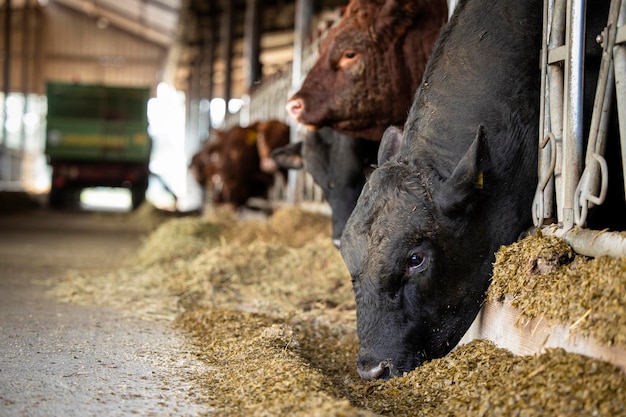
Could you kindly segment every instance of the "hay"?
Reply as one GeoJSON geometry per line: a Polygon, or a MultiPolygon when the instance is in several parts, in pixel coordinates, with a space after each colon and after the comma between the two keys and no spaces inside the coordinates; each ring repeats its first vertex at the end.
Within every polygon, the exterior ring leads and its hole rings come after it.
{"type": "Polygon", "coordinates": [[[444,358],[428,362],[412,372],[386,382],[378,381],[354,392],[362,392],[357,403],[380,414],[398,416],[424,415],[443,416],[498,416],[599,415],[608,416],[623,415],[626,411],[626,379],[617,367],[582,356],[570,354],[558,348],[538,356],[515,357],[507,351],[495,347],[491,342],[475,341],[461,347],[444,358]]]}
{"type": "Polygon", "coordinates": [[[488,298],[497,301],[503,300],[505,296],[511,300],[511,304],[520,310],[522,315],[520,323],[524,324],[536,317],[541,316],[547,319],[553,324],[562,324],[570,327],[574,331],[584,336],[591,336],[602,344],[626,346],[626,302],[624,298],[626,291],[626,258],[614,258],[604,257],[593,259],[574,254],[570,247],[561,239],[554,237],[537,235],[528,237],[512,245],[503,248],[498,252],[494,266],[493,280],[488,292],[488,298]]]}
{"type": "MultiPolygon", "coordinates": [[[[556,349],[535,357],[517,357],[484,341],[475,341],[440,359],[434,360],[409,373],[389,381],[363,381],[357,376],[355,364],[358,346],[354,300],[349,276],[337,250],[331,245],[329,218],[284,208],[265,221],[243,221],[223,212],[210,217],[177,219],[166,222],[149,236],[134,263],[104,276],[70,273],[54,292],[63,299],[74,302],[114,306],[144,318],[171,320],[190,335],[197,357],[206,364],[206,370],[194,381],[203,388],[204,400],[215,416],[368,416],[372,415],[495,416],[591,415],[612,416],[626,413],[626,378],[615,366],[556,349]]],[[[503,248],[497,259],[503,276],[549,276],[565,266],[577,271],[592,260],[578,260],[564,244],[546,237],[528,256],[518,253],[516,247],[503,248]]],[[[603,274],[616,265],[609,262],[595,267],[603,274]]],[[[500,289],[514,293],[519,303],[524,297],[513,286],[500,289]]],[[[538,283],[522,283],[535,291],[544,291],[538,283]]],[[[590,298],[597,305],[602,292],[590,298]]],[[[552,293],[552,301],[564,302],[552,293]]],[[[581,305],[573,316],[586,309],[581,305]]],[[[496,291],[491,297],[502,297],[496,291]]]]}

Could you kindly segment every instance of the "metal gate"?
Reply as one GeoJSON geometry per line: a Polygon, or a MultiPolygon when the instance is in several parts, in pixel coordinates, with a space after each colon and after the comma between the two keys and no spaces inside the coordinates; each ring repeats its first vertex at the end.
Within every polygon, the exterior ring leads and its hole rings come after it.
{"type": "Polygon", "coordinates": [[[626,113],[626,2],[612,0],[606,25],[602,33],[597,34],[597,40],[602,46],[602,55],[589,131],[583,133],[583,85],[586,0],[544,0],[543,44],[541,53],[542,71],[542,92],[539,143],[539,182],[532,209],[534,223],[546,233],[563,237],[578,253],[594,257],[603,255],[626,256],[626,235],[617,232],[588,230],[586,226],[588,210],[604,203],[608,185],[608,170],[604,153],[607,139],[621,140],[622,170],[626,153],[626,113]],[[607,127],[609,122],[611,105],[614,94],[617,100],[618,115],[620,128],[620,138],[607,138],[607,127]],[[586,151],[582,150],[586,139],[587,145],[586,151]]]}

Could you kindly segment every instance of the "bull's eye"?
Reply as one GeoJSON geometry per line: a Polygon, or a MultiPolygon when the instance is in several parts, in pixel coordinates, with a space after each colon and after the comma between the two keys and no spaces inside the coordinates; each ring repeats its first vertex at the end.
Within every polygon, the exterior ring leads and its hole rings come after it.
{"type": "Polygon", "coordinates": [[[408,262],[408,268],[410,273],[415,273],[424,271],[428,266],[428,259],[418,253],[413,253],[409,255],[408,262]]]}
{"type": "Polygon", "coordinates": [[[338,67],[342,68],[347,66],[353,63],[356,58],[357,58],[358,54],[356,51],[351,50],[348,50],[344,51],[338,63],[338,67]]]}

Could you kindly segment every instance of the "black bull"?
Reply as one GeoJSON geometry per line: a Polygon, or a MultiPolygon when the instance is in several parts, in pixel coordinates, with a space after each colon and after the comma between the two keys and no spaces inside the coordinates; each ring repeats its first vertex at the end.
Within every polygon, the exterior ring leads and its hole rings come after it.
{"type": "Polygon", "coordinates": [[[387,131],[379,152],[379,166],[370,177],[344,230],[341,252],[352,277],[357,307],[357,328],[360,344],[358,371],[363,378],[389,377],[413,369],[424,361],[445,355],[459,342],[478,312],[489,284],[494,255],[500,246],[514,242],[531,224],[530,208],[537,181],[537,148],[540,78],[539,61],[542,27],[542,0],[471,0],[459,2],[454,15],[440,36],[411,109],[401,138],[399,131],[387,131]]]}

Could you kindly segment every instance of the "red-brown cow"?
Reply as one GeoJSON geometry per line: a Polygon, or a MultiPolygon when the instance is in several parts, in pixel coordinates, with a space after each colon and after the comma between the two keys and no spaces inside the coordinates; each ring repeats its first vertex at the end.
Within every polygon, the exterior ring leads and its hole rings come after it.
{"type": "Polygon", "coordinates": [[[226,131],[217,130],[213,142],[206,145],[194,155],[190,164],[190,169],[198,182],[210,192],[212,204],[230,205],[236,208],[245,205],[248,199],[252,197],[267,198],[268,190],[273,184],[277,168],[266,164],[262,165],[263,154],[267,159],[274,148],[285,145],[289,142],[289,126],[275,120],[270,120],[256,123],[246,128],[234,127],[226,131]]]}
{"type": "Polygon", "coordinates": [[[319,58],[308,74],[300,90],[291,97],[287,104],[287,111],[294,119],[303,124],[315,127],[328,126],[346,135],[379,141],[386,127],[393,124],[403,125],[414,95],[421,81],[425,66],[441,28],[447,20],[448,12],[446,0],[351,0],[340,23],[331,30],[320,46],[319,58]]]}
{"type": "Polygon", "coordinates": [[[203,187],[208,187],[208,182],[212,180],[213,176],[219,171],[219,167],[221,163],[220,154],[220,144],[216,142],[206,143],[192,158],[189,167],[189,168],[195,180],[203,187]]]}

